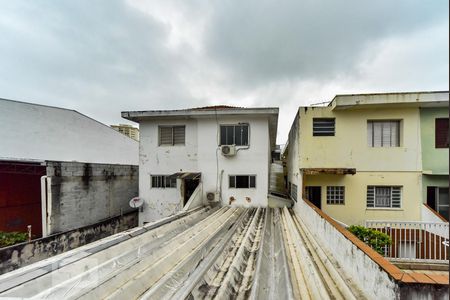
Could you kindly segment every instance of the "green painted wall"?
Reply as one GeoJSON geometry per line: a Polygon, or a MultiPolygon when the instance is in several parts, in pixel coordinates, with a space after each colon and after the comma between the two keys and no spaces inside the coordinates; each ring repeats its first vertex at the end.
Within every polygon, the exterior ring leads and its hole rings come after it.
{"type": "Polygon", "coordinates": [[[448,187],[449,185],[449,177],[445,175],[423,175],[422,177],[423,197],[423,203],[427,203],[427,187],[429,186],[444,187],[448,187]]]}
{"type": "Polygon", "coordinates": [[[448,187],[449,161],[449,148],[435,148],[435,119],[448,117],[448,107],[443,108],[421,108],[420,111],[422,160],[422,168],[424,173],[430,173],[433,175],[423,175],[422,180],[423,202],[427,203],[427,187],[429,186],[448,187]]]}
{"type": "Polygon", "coordinates": [[[422,157],[422,169],[424,173],[433,172],[430,174],[443,175],[449,175],[449,148],[435,148],[435,118],[441,118],[448,117],[448,107],[443,107],[441,108],[420,108],[421,135],[422,157]]]}

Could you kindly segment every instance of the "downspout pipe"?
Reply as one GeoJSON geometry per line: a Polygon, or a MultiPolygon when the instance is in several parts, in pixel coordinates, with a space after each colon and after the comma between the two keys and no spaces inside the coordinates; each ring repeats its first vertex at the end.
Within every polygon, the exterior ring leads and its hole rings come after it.
{"type": "Polygon", "coordinates": [[[44,175],[45,176],[41,176],[40,180],[41,184],[41,215],[42,233],[42,237],[44,237],[48,236],[47,217],[47,180],[48,176],[44,175]]]}

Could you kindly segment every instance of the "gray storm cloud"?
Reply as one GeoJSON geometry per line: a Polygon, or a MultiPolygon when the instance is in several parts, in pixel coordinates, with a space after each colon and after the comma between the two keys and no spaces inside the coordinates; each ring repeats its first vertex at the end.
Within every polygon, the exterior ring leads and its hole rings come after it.
{"type": "Polygon", "coordinates": [[[49,0],[26,1],[2,1],[0,16],[0,97],[65,107],[76,109],[107,124],[123,122],[120,117],[120,110],[164,109],[188,107],[221,103],[244,106],[261,105],[281,107],[279,142],[283,142],[298,106],[331,99],[334,94],[341,93],[413,90],[448,89],[448,1],[438,0],[430,2],[410,0],[388,1],[295,1],[291,0],[275,1],[262,0],[236,1],[174,1],[125,1],[49,0]]]}

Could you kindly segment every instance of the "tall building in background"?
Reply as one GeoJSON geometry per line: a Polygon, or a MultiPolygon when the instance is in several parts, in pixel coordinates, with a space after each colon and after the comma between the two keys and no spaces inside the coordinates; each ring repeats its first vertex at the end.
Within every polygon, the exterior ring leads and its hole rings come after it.
{"type": "Polygon", "coordinates": [[[112,128],[129,137],[137,141],[139,141],[139,129],[130,125],[124,124],[120,124],[118,125],[111,125],[112,128]]]}

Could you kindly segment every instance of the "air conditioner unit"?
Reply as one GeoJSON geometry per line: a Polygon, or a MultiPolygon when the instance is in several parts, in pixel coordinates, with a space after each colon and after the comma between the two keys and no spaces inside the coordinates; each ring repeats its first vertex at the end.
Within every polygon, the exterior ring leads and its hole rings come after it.
{"type": "Polygon", "coordinates": [[[208,202],[212,203],[213,202],[219,202],[219,192],[207,192],[206,197],[208,201],[208,202]]]}
{"type": "Polygon", "coordinates": [[[234,145],[222,145],[221,147],[221,151],[222,155],[227,156],[235,156],[236,154],[236,146],[234,145]]]}

